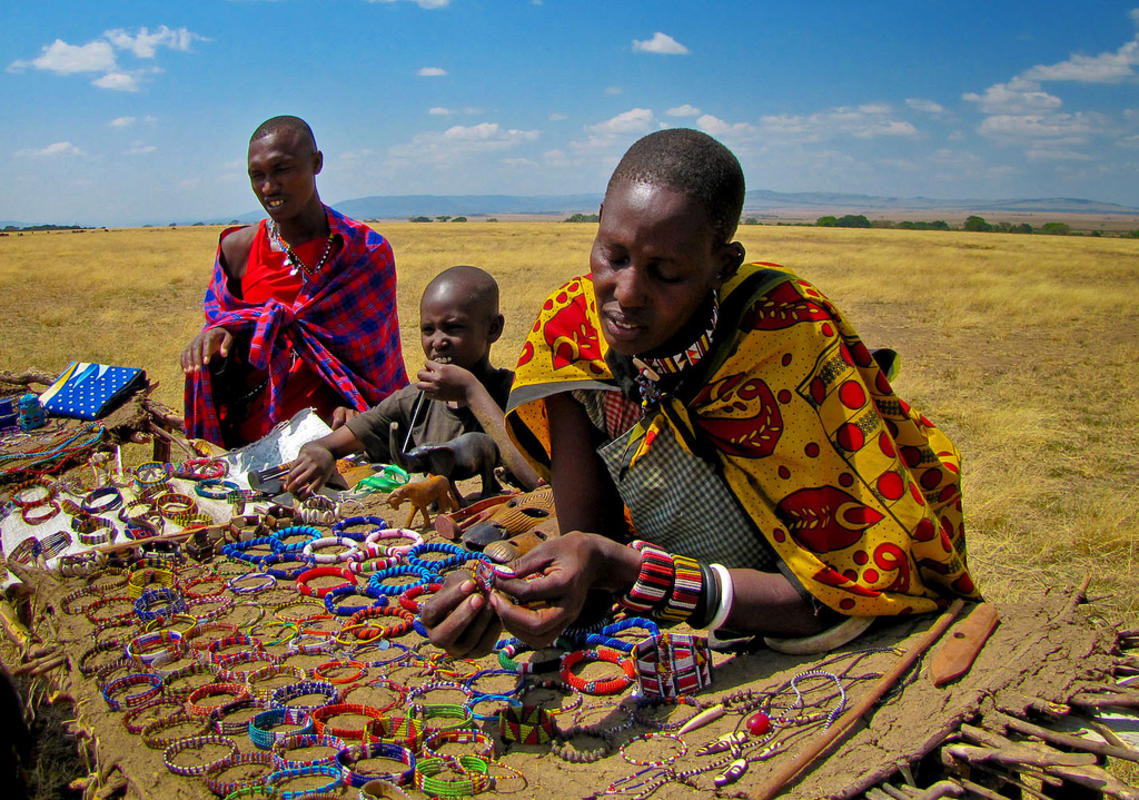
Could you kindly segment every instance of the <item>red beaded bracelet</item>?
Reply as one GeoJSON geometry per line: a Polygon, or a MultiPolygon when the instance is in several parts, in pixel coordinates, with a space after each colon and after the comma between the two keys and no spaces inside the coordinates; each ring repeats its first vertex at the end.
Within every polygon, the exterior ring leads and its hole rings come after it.
{"type": "Polygon", "coordinates": [[[584,694],[597,695],[605,695],[619,693],[632,684],[636,677],[635,665],[632,659],[611,648],[600,647],[592,650],[577,650],[563,656],[560,669],[560,676],[568,685],[584,694]],[[611,679],[600,681],[594,680],[586,681],[572,671],[574,666],[590,659],[604,661],[620,666],[624,674],[611,679]]]}
{"type": "Polygon", "coordinates": [[[443,583],[435,582],[437,583],[422,584],[416,585],[399,595],[398,599],[401,606],[413,614],[418,614],[420,607],[419,598],[425,594],[431,595],[443,589],[443,583]]]}
{"type": "Polygon", "coordinates": [[[250,691],[245,685],[232,682],[217,682],[198,687],[190,692],[186,699],[188,713],[194,716],[202,717],[211,715],[223,705],[231,703],[251,697],[250,691]],[[227,695],[231,697],[224,702],[214,705],[199,705],[199,701],[209,697],[223,697],[227,695]]]}
{"type": "Polygon", "coordinates": [[[383,713],[377,709],[366,705],[343,703],[336,703],[323,706],[313,710],[310,714],[316,735],[331,735],[342,739],[363,740],[369,737],[369,731],[375,723],[383,718],[383,713]],[[367,717],[368,721],[355,728],[343,728],[333,727],[328,724],[328,720],[343,715],[349,714],[367,717]]]}
{"type": "Polygon", "coordinates": [[[338,588],[355,585],[355,574],[348,569],[341,567],[322,566],[313,568],[301,573],[296,580],[296,589],[302,595],[322,598],[331,591],[338,588]],[[343,579],[342,583],[316,588],[308,586],[308,581],[321,577],[338,577],[343,579]]]}

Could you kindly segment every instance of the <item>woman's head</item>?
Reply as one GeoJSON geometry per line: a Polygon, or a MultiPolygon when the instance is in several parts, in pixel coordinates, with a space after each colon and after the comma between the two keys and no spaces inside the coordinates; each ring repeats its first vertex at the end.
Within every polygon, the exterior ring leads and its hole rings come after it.
{"type": "Polygon", "coordinates": [[[694,130],[670,129],[641,138],[622,158],[609,182],[591,255],[591,268],[603,334],[613,350],[626,354],[667,354],[671,348],[681,348],[702,331],[708,320],[694,318],[713,292],[737,270],[744,256],[742,245],[730,240],[736,229],[743,202],[744,182],[739,163],[727,148],[706,135],[694,130]]]}

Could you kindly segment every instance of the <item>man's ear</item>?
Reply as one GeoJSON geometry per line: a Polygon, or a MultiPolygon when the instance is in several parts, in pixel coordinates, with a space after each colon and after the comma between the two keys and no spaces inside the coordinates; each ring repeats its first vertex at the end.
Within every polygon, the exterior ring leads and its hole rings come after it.
{"type": "Polygon", "coordinates": [[[323,153],[319,150],[314,154],[313,169],[313,174],[315,175],[320,174],[323,164],[323,153]]]}
{"type": "Polygon", "coordinates": [[[603,202],[599,205],[598,218],[599,223],[601,219],[603,214],[604,207],[604,203],[603,202]]]}
{"type": "Polygon", "coordinates": [[[488,332],[488,342],[493,344],[499,340],[504,330],[504,316],[501,314],[496,314],[490,321],[488,332]]]}

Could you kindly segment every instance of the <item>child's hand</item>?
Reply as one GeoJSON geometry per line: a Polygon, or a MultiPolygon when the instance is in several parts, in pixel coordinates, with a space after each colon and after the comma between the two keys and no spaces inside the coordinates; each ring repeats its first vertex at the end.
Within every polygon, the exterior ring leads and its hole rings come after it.
{"type": "Polygon", "coordinates": [[[322,488],[331,475],[335,467],[335,457],[329,449],[315,442],[310,442],[302,446],[294,465],[287,477],[283,489],[299,497],[307,497],[322,488]]]}
{"type": "Polygon", "coordinates": [[[455,402],[464,405],[468,404],[469,392],[473,385],[477,384],[477,379],[470,371],[455,364],[445,364],[429,360],[417,375],[418,380],[416,387],[432,400],[455,402]]]}

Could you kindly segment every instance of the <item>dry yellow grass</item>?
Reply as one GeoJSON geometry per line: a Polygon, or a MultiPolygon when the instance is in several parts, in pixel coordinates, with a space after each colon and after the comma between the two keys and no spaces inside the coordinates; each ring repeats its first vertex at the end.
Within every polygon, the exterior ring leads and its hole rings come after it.
{"type": "MultiPolygon", "coordinates": [[[[822,288],[846,313],[871,346],[893,345],[904,357],[898,391],[952,435],[965,457],[965,493],[972,565],[987,596],[1014,599],[1092,574],[1094,592],[1111,594],[1110,608],[1131,622],[1139,621],[1139,527],[1134,510],[1139,503],[1139,310],[1139,240],[748,226],[738,234],[752,258],[787,264],[822,288]]],[[[159,398],[179,408],[182,403],[178,353],[201,324],[200,304],[216,242],[216,227],[37,234],[0,239],[0,291],[5,329],[0,368],[60,369],[72,358],[145,367],[161,384],[159,398]]],[[[427,280],[445,266],[466,262],[488,268],[501,282],[508,331],[494,353],[497,364],[510,364],[544,294],[567,277],[585,271],[594,225],[529,222],[525,223],[387,224],[376,226],[393,242],[400,274],[399,307],[409,372],[422,362],[416,332],[418,297],[427,280]]]]}

